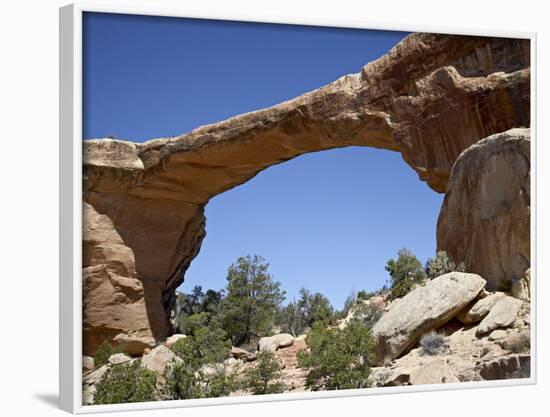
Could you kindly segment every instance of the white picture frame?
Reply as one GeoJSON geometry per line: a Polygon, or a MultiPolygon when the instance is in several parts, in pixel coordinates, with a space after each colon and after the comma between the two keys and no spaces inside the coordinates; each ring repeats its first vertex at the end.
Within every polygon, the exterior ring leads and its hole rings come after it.
{"type": "MultiPolygon", "coordinates": [[[[101,412],[207,406],[214,405],[344,397],[432,391],[529,385],[537,383],[537,343],[531,343],[531,378],[430,385],[283,394],[272,395],[185,400],[109,405],[82,406],[82,399],[82,176],[82,17],[84,12],[95,12],[228,20],[251,22],[280,23],[337,27],[486,36],[496,36],[527,39],[531,41],[531,160],[532,173],[536,173],[537,165],[536,150],[537,146],[536,123],[536,34],[523,32],[465,31],[457,28],[421,27],[413,24],[392,26],[369,22],[325,20],[310,21],[289,16],[285,17],[259,18],[255,16],[203,14],[190,13],[185,10],[164,10],[153,7],[143,8],[76,3],[60,8],[60,145],[59,149],[60,167],[60,281],[59,286],[60,308],[60,406],[63,410],[77,414],[101,412]]],[[[532,204],[531,236],[532,308],[536,311],[537,296],[536,221],[537,214],[536,199],[536,175],[531,175],[532,204]]],[[[531,326],[531,340],[536,342],[537,317],[533,316],[531,326]]]]}

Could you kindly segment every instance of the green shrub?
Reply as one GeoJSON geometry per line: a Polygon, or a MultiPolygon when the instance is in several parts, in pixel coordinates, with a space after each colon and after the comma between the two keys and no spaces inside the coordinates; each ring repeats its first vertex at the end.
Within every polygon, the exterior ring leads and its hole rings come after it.
{"type": "Polygon", "coordinates": [[[96,385],[96,391],[94,397],[94,404],[109,404],[139,402],[152,401],[156,400],[156,388],[155,390],[156,377],[155,373],[140,366],[140,362],[137,360],[132,362],[113,366],[105,373],[96,385]]]}
{"type": "Polygon", "coordinates": [[[279,311],[281,303],[284,299],[285,292],[281,289],[281,284],[273,279],[268,272],[269,264],[260,256],[256,255],[238,258],[237,263],[232,265],[228,268],[227,277],[226,296],[221,305],[223,323],[223,327],[232,339],[232,343],[236,346],[247,343],[256,338],[269,335],[274,324],[274,319],[279,311]]]}
{"type": "Polygon", "coordinates": [[[369,386],[368,378],[370,374],[370,368],[368,360],[372,352],[372,340],[370,330],[364,325],[353,319],[345,329],[329,329],[321,323],[316,323],[306,339],[307,344],[310,348],[309,352],[303,351],[298,353],[299,366],[309,371],[306,381],[306,387],[314,391],[325,389],[343,389],[364,388],[369,386]]]}
{"type": "Polygon", "coordinates": [[[249,390],[255,395],[281,393],[287,388],[285,384],[278,382],[271,382],[281,377],[281,368],[279,363],[271,352],[267,351],[261,351],[258,355],[256,367],[247,372],[244,379],[244,387],[249,390]]]}
{"type": "Polygon", "coordinates": [[[388,260],[385,269],[389,272],[391,280],[391,286],[390,299],[394,299],[402,297],[412,290],[414,284],[423,282],[426,276],[425,272],[419,260],[414,256],[410,250],[404,248],[398,251],[398,256],[397,260],[392,259],[388,260]]]}
{"type": "Polygon", "coordinates": [[[420,345],[424,353],[430,355],[436,355],[441,353],[447,347],[444,335],[441,334],[434,331],[425,334],[421,337],[420,341],[420,345]]]}
{"type": "Polygon", "coordinates": [[[382,316],[383,314],[383,308],[375,304],[367,304],[361,303],[357,305],[355,312],[354,318],[360,321],[364,325],[368,328],[371,329],[382,316]]]}
{"type": "Polygon", "coordinates": [[[107,363],[110,356],[116,353],[119,353],[123,351],[122,347],[120,346],[113,347],[106,339],[99,347],[96,351],[94,355],[94,362],[96,369],[103,365],[107,363]]]}
{"type": "Polygon", "coordinates": [[[231,347],[231,343],[225,331],[217,325],[213,324],[207,327],[198,328],[193,331],[193,335],[180,339],[172,345],[171,350],[185,362],[193,365],[197,370],[201,365],[221,362],[227,358],[231,347]]]}
{"type": "Polygon", "coordinates": [[[213,374],[208,376],[201,373],[199,378],[203,386],[203,397],[208,398],[227,396],[232,392],[239,388],[234,375],[229,374],[226,370],[224,366],[219,366],[213,374]]]}
{"type": "Polygon", "coordinates": [[[465,272],[465,266],[464,262],[460,262],[458,265],[453,261],[449,258],[448,254],[444,251],[437,251],[435,258],[431,258],[427,261],[425,269],[428,279],[433,279],[447,273],[455,271],[461,272],[465,272]]]}
{"type": "Polygon", "coordinates": [[[163,387],[161,395],[163,400],[173,400],[197,398],[201,398],[202,394],[200,381],[196,374],[197,373],[195,365],[183,362],[171,364],[167,369],[165,375],[165,379],[166,381],[163,387]]]}

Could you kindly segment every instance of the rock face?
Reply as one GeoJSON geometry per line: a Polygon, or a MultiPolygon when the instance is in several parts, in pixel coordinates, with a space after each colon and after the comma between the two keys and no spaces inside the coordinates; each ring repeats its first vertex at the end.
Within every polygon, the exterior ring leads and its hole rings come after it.
{"type": "Polygon", "coordinates": [[[437,236],[438,250],[444,250],[456,261],[465,261],[466,270],[477,273],[487,279],[489,289],[496,289],[503,284],[510,284],[523,276],[530,263],[530,129],[513,129],[506,132],[491,136],[475,144],[462,153],[455,164],[451,173],[443,205],[438,219],[437,236]]]}
{"type": "Polygon", "coordinates": [[[142,144],[107,139],[84,141],[84,200],[96,216],[107,216],[118,237],[102,242],[103,257],[92,256],[94,245],[87,245],[94,231],[84,226],[85,250],[85,351],[92,353],[103,339],[120,342],[136,351],[152,346],[152,341],[162,341],[173,332],[168,318],[175,302],[174,290],[179,286],[190,263],[197,254],[205,234],[204,207],[211,198],[249,180],[262,170],[305,153],[349,146],[375,147],[400,152],[405,160],[431,188],[438,192],[445,191],[452,166],[461,152],[484,137],[516,127],[529,125],[530,80],[529,41],[486,37],[472,37],[417,33],[409,36],[381,58],[366,65],[359,73],[345,76],[326,86],[270,108],[238,116],[222,122],[201,127],[179,137],[151,140],[142,144]],[[99,288],[102,296],[92,291],[99,288]]]}
{"type": "Polygon", "coordinates": [[[452,272],[433,279],[424,286],[412,291],[396,302],[392,306],[373,327],[374,353],[373,364],[380,364],[387,360],[396,358],[415,343],[424,333],[442,326],[472,301],[479,293],[485,285],[485,280],[478,275],[456,272],[452,272]]]}
{"type": "Polygon", "coordinates": [[[125,346],[127,353],[140,354],[145,347],[154,346],[155,340],[152,332],[144,295],[144,288],[136,273],[134,256],[132,250],[126,246],[110,218],[97,212],[91,205],[84,203],[83,209],[83,301],[84,319],[83,323],[84,353],[92,355],[100,344],[106,339],[125,346]]]}

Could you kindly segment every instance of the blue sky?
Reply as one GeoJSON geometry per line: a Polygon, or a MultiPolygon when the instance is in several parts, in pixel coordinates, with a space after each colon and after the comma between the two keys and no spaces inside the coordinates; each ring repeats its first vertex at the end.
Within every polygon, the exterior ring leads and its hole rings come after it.
{"type": "MultiPolygon", "coordinates": [[[[183,133],[204,124],[219,121],[238,114],[270,106],[326,84],[345,74],[358,72],[364,64],[381,56],[404,37],[406,33],[136,16],[92,13],[84,17],[84,138],[99,138],[111,135],[136,142],[183,133]]],[[[191,266],[181,289],[187,291],[195,285],[218,289],[224,287],[227,267],[240,255],[261,254],[271,264],[270,271],[283,285],[291,300],[302,286],[325,293],[339,309],[352,289],[377,289],[387,281],[384,263],[405,245],[423,261],[435,251],[435,225],[443,196],[430,190],[396,152],[354,147],[305,155],[268,169],[247,183],[213,199],[206,207],[207,235],[200,253],[191,266]]]]}

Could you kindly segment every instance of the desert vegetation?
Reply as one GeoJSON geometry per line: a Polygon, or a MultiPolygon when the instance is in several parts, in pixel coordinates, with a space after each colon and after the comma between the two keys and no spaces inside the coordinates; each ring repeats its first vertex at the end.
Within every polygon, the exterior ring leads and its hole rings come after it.
{"type": "MultiPolygon", "coordinates": [[[[396,257],[388,260],[385,268],[389,275],[388,284],[377,291],[353,290],[340,310],[335,309],[326,295],[301,288],[297,296],[286,302],[286,293],[281,284],[271,275],[267,261],[259,255],[241,257],[228,267],[225,288],[218,290],[194,286],[189,293],[179,292],[173,318],[176,334],[141,357],[130,357],[124,353],[124,345],[113,345],[106,340],[96,351],[93,360],[96,370],[89,375],[100,372],[93,384],[93,404],[218,397],[222,396],[274,394],[298,390],[333,390],[366,388],[380,385],[388,376],[380,373],[388,367],[377,368],[376,332],[384,331],[376,327],[396,299],[408,299],[408,294],[441,281],[446,276],[465,270],[463,263],[456,263],[444,252],[439,252],[424,264],[407,248],[399,250],[396,257]]],[[[416,355],[434,359],[451,354],[450,339],[440,330],[435,328],[420,335],[416,343],[418,348],[403,358],[416,355]]],[[[516,334],[499,347],[484,345],[476,354],[481,358],[491,358],[498,349],[505,349],[512,354],[525,354],[529,349],[529,335],[525,332],[516,334]]],[[[496,293],[479,302],[486,304],[503,296],[496,293]]],[[[473,304],[468,313],[459,317],[466,321],[477,310],[473,304]]]]}

